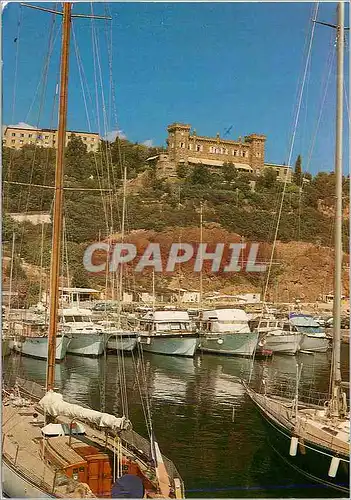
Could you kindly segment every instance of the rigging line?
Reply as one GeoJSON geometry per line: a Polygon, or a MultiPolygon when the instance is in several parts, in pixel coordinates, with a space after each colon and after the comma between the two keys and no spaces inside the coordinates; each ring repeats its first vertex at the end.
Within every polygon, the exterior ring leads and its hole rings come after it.
{"type": "MultiPolygon", "coordinates": [[[[319,113],[316,126],[314,132],[310,149],[309,150],[307,163],[306,167],[306,171],[309,172],[310,166],[311,161],[316,141],[321,121],[324,109],[327,94],[330,81],[331,71],[332,71],[335,58],[335,51],[333,47],[329,56],[329,68],[324,87],[324,90],[321,104],[319,108],[319,113]]],[[[301,183],[300,187],[303,187],[303,177],[302,175],[301,183]]]]}
{"type": "MultiPolygon", "coordinates": [[[[43,75],[44,73],[43,87],[39,109],[38,116],[37,125],[38,127],[41,115],[43,106],[44,97],[46,93],[47,80],[49,65],[50,60],[53,48],[53,34],[55,21],[56,20],[52,19],[50,31],[49,36],[49,42],[46,57],[44,60],[44,64],[43,75]]],[[[33,178],[37,149],[38,145],[36,141],[31,167],[30,173],[29,184],[31,184],[33,178]]],[[[31,186],[29,185],[25,207],[25,212],[28,212],[31,190],[31,186]]],[[[24,227],[22,230],[19,249],[21,253],[22,248],[24,233],[24,227]]],[[[22,190],[21,190],[18,203],[20,209],[20,204],[22,200],[22,190]]]]}
{"type": "Polygon", "coordinates": [[[12,123],[14,123],[15,118],[15,105],[16,99],[17,85],[18,63],[19,56],[20,34],[23,14],[22,5],[20,5],[19,9],[19,13],[17,25],[17,35],[14,41],[16,44],[15,66],[14,77],[13,98],[12,107],[12,123]]]}
{"type": "MultiPolygon", "coordinates": [[[[291,139],[290,148],[287,165],[290,165],[291,161],[292,153],[295,141],[297,127],[299,119],[303,93],[305,85],[307,70],[308,68],[312,50],[312,45],[314,37],[315,23],[312,23],[311,33],[307,57],[302,83],[299,96],[297,110],[294,122],[293,134],[291,139]]],[[[265,303],[266,299],[271,271],[274,254],[279,228],[282,211],[287,183],[287,173],[286,173],[284,182],[276,228],[273,242],[270,263],[268,269],[266,282],[263,299],[263,303],[265,303]]],[[[319,3],[317,3],[315,9],[314,20],[317,16],[319,3]]]]}
{"type": "MultiPolygon", "coordinates": [[[[38,130],[41,115],[45,98],[47,87],[49,65],[54,45],[54,36],[53,38],[55,22],[56,22],[55,16],[52,16],[52,20],[50,32],[49,37],[49,41],[47,53],[45,60],[44,58],[43,81],[43,85],[41,97],[39,106],[38,117],[36,126],[38,130]]],[[[37,148],[37,142],[36,140],[34,153],[30,173],[30,184],[31,184],[34,172],[34,166],[36,158],[37,148]]],[[[29,202],[31,190],[29,185],[26,202],[25,209],[26,213],[28,210],[29,202]]]]}
{"type": "MultiPolygon", "coordinates": [[[[97,62],[99,74],[100,88],[101,94],[102,112],[104,132],[104,137],[108,136],[107,135],[107,119],[105,99],[102,73],[100,57],[100,51],[99,46],[98,39],[96,35],[96,30],[94,30],[94,39],[96,48],[97,62]]],[[[106,150],[106,156],[107,162],[106,160],[107,180],[109,187],[110,185],[110,164],[108,160],[107,143],[105,140],[106,150]]],[[[111,196],[109,200],[110,204],[110,221],[112,227],[113,225],[113,199],[111,196]]],[[[93,13],[93,7],[91,2],[92,15],[93,13]]]]}
{"type": "MultiPolygon", "coordinates": [[[[93,59],[94,78],[95,94],[96,113],[97,127],[98,132],[101,136],[100,122],[99,109],[99,99],[97,79],[96,60],[96,49],[94,40],[95,32],[95,28],[94,21],[92,18],[91,23],[91,35],[92,39],[93,59]]],[[[90,1],[92,13],[93,12],[92,3],[90,1]]]]}
{"type": "MultiPolygon", "coordinates": [[[[96,37],[94,20],[92,18],[91,23],[91,33],[92,41],[93,57],[94,79],[95,92],[96,110],[96,115],[98,131],[101,136],[100,116],[99,111],[99,94],[98,90],[97,69],[97,56],[98,58],[97,50],[97,46],[95,42],[96,37]]],[[[107,201],[106,203],[106,207],[104,206],[106,228],[107,234],[110,229],[111,225],[108,219],[108,214],[107,201]]],[[[101,159],[101,172],[103,172],[102,157],[101,159]]],[[[92,2],[90,2],[91,6],[91,10],[93,14],[93,7],[92,2]]],[[[112,224],[112,219],[111,222],[112,224]]]]}
{"type": "MultiPolygon", "coordinates": [[[[73,35],[74,45],[79,73],[80,80],[82,91],[89,131],[93,130],[92,129],[87,105],[85,89],[84,88],[84,80],[89,101],[90,101],[92,113],[94,108],[85,73],[79,50],[78,44],[76,39],[75,32],[72,24],[72,29],[73,35]]],[[[108,227],[107,218],[107,210],[105,205],[105,201],[102,195],[102,180],[101,182],[102,175],[99,170],[96,150],[93,151],[95,168],[100,194],[101,192],[102,205],[104,213],[106,223],[106,227],[108,227]]]]}
{"type": "MultiPolygon", "coordinates": [[[[30,106],[26,116],[25,119],[26,124],[29,120],[30,115],[35,102],[36,101],[39,90],[43,82],[44,74],[42,73],[40,78],[30,106]]],[[[53,47],[53,49],[56,44],[56,42],[60,32],[60,29],[58,25],[54,38],[53,47]]],[[[54,23],[56,22],[56,18],[54,18],[54,23]]]]}
{"type": "Polygon", "coordinates": [[[87,103],[84,86],[83,81],[81,63],[80,55],[78,50],[76,37],[75,34],[74,26],[72,24],[72,28],[73,42],[76,56],[79,75],[82,91],[84,105],[88,127],[89,132],[93,131],[92,130],[88,111],[87,103]]]}
{"type": "MultiPolygon", "coordinates": [[[[37,184],[29,183],[25,183],[17,181],[3,181],[4,183],[9,184],[26,186],[50,189],[54,190],[56,186],[49,185],[37,184]]],[[[70,187],[66,186],[63,189],[65,192],[66,190],[71,191],[99,191],[108,192],[112,191],[112,189],[106,188],[90,188],[70,187]]]]}

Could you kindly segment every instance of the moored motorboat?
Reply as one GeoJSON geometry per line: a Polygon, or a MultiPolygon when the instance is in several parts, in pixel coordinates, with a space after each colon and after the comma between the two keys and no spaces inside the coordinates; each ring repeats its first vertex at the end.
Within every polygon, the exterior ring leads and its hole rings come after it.
{"type": "Polygon", "coordinates": [[[76,355],[96,357],[102,355],[105,349],[107,341],[107,338],[102,327],[92,322],[92,313],[89,309],[71,308],[68,309],[62,309],[59,315],[64,332],[68,333],[71,337],[71,341],[68,346],[67,353],[76,355]]]}
{"type": "Polygon", "coordinates": [[[295,355],[299,350],[302,337],[302,334],[298,332],[296,328],[287,321],[282,320],[261,318],[261,319],[251,322],[251,328],[259,333],[260,340],[264,340],[264,349],[266,349],[274,354],[280,354],[295,355]]]}
{"type": "Polygon", "coordinates": [[[201,329],[199,344],[199,348],[201,351],[220,354],[243,356],[252,356],[256,348],[258,342],[259,334],[250,330],[248,323],[248,317],[245,311],[241,309],[214,309],[216,310],[203,311],[201,315],[201,329]]]}
{"type": "Polygon", "coordinates": [[[311,315],[296,313],[291,313],[289,317],[291,324],[294,325],[299,332],[302,333],[302,338],[300,346],[300,351],[315,352],[326,352],[330,346],[330,342],[326,334],[325,330],[311,315]]]}
{"type": "Polygon", "coordinates": [[[188,313],[185,311],[150,311],[140,320],[140,329],[138,341],[144,351],[159,354],[165,354],[192,357],[197,349],[199,339],[199,335],[193,329],[188,313]]]}
{"type": "MultiPolygon", "coordinates": [[[[23,320],[20,322],[13,322],[10,327],[10,331],[13,336],[12,340],[10,342],[11,349],[23,355],[39,359],[47,359],[48,342],[47,327],[45,322],[39,320],[35,321],[23,320]]],[[[55,357],[56,361],[62,361],[65,357],[71,341],[70,334],[59,332],[56,337],[56,344],[55,357]]]]}

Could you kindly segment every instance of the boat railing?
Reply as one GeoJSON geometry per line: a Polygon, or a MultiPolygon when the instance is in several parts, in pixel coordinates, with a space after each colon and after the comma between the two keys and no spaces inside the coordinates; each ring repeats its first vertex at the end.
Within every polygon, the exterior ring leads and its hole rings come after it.
{"type": "MultiPolygon", "coordinates": [[[[311,390],[306,391],[302,389],[303,390],[299,390],[298,397],[299,403],[304,403],[310,405],[321,407],[324,407],[325,403],[330,399],[328,393],[311,390]]],[[[281,397],[285,399],[290,399],[292,402],[295,398],[295,393],[294,389],[288,387],[283,389],[275,389],[269,390],[269,395],[281,397]]]]}
{"type": "MultiPolygon", "coordinates": [[[[2,440],[2,453],[3,461],[15,470],[17,474],[23,477],[35,487],[55,496],[63,497],[63,491],[57,491],[57,489],[63,486],[69,485],[69,489],[73,491],[79,486],[78,482],[72,478],[66,475],[64,470],[53,466],[52,463],[50,466],[43,462],[42,463],[43,468],[41,478],[39,475],[40,471],[36,470],[36,474],[32,469],[27,468],[22,465],[23,461],[19,462],[17,459],[18,455],[19,447],[13,444],[13,452],[9,450],[8,442],[6,440],[7,435],[3,433],[2,440]],[[52,478],[52,481],[51,481],[47,478],[52,478]]],[[[38,456],[33,455],[34,462],[37,463],[38,456]]],[[[31,454],[27,449],[25,453],[31,455],[31,454]]]]}

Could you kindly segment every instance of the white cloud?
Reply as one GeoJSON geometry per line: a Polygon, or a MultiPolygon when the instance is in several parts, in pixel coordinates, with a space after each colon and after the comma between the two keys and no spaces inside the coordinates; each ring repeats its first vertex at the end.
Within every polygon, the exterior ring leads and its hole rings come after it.
{"type": "Polygon", "coordinates": [[[149,140],[145,140],[142,144],[148,147],[152,147],[154,146],[153,141],[152,139],[147,139],[149,140]]]}
{"type": "Polygon", "coordinates": [[[121,139],[126,139],[127,137],[123,130],[113,130],[106,133],[105,140],[106,140],[110,142],[114,142],[117,136],[118,137],[121,139]]]}
{"type": "Polygon", "coordinates": [[[37,128],[33,126],[24,122],[20,122],[14,125],[13,124],[11,125],[7,125],[10,127],[15,127],[27,129],[35,129],[37,128]]]}

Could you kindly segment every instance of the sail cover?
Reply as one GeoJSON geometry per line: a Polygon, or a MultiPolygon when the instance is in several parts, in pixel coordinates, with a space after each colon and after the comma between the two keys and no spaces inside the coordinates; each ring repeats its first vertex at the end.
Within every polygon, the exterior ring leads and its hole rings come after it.
{"type": "Polygon", "coordinates": [[[40,407],[47,413],[53,417],[62,416],[66,416],[72,419],[82,420],[102,427],[110,429],[116,432],[129,429],[131,428],[131,422],[125,417],[118,418],[112,415],[85,408],[79,405],[65,402],[62,395],[53,391],[48,391],[44,397],[39,402],[40,407]]]}

